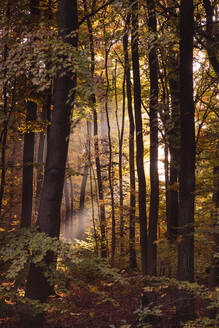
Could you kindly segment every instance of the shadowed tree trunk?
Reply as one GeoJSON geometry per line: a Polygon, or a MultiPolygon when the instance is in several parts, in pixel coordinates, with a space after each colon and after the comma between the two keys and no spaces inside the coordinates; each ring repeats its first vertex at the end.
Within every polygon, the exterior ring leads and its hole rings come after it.
{"type": "Polygon", "coordinates": [[[27,111],[26,118],[27,130],[30,124],[29,131],[27,131],[24,136],[23,164],[23,177],[22,198],[22,202],[21,223],[21,227],[31,227],[32,209],[33,187],[33,171],[34,149],[34,132],[31,132],[32,126],[31,128],[31,124],[36,120],[37,104],[31,101],[27,101],[27,111]]]}
{"type": "Polygon", "coordinates": [[[116,231],[115,210],[114,196],[113,179],[113,174],[112,155],[112,151],[111,132],[110,121],[108,107],[108,98],[109,86],[108,65],[108,61],[109,49],[107,49],[105,44],[105,69],[106,81],[105,102],[105,109],[107,125],[108,139],[109,154],[108,171],[108,175],[110,191],[111,203],[111,212],[112,210],[111,216],[112,224],[111,245],[112,252],[111,257],[111,264],[113,267],[114,263],[114,259],[116,246],[116,231]]]}
{"type": "MultiPolygon", "coordinates": [[[[46,233],[52,237],[59,237],[60,227],[60,210],[63,188],[66,164],[70,127],[70,120],[72,105],[66,102],[68,98],[69,91],[76,87],[76,75],[65,72],[65,74],[57,77],[55,93],[54,106],[50,130],[45,170],[45,176],[40,203],[39,216],[38,220],[40,231],[46,233]]],[[[69,36],[70,33],[78,30],[77,5],[77,0],[58,0],[58,18],[59,34],[63,40],[76,48],[77,46],[77,33],[72,37],[69,36]]],[[[26,297],[44,302],[46,301],[51,289],[50,285],[39,266],[31,264],[26,286],[26,297]]],[[[25,315],[23,319],[23,327],[42,327],[44,318],[43,313],[34,317],[30,315],[25,315]]],[[[48,266],[53,260],[54,254],[47,254],[45,260],[48,266]]],[[[73,102],[75,94],[73,93],[71,98],[73,102]]],[[[58,73],[64,73],[63,69],[58,73]]]]}
{"type": "Polygon", "coordinates": [[[121,129],[119,124],[118,109],[118,105],[117,84],[117,62],[116,60],[115,67],[114,84],[115,92],[115,96],[116,112],[115,110],[116,118],[117,132],[118,136],[119,148],[119,206],[120,228],[120,263],[124,256],[124,223],[123,202],[123,183],[122,164],[122,160],[123,140],[124,132],[125,104],[125,72],[124,74],[122,90],[123,95],[122,114],[122,118],[121,129]]]}
{"type": "MultiPolygon", "coordinates": [[[[24,136],[23,164],[23,177],[22,198],[22,202],[21,223],[21,227],[31,227],[32,209],[33,187],[33,172],[34,150],[34,132],[27,131],[24,136]]],[[[28,131],[28,123],[30,126],[32,122],[36,120],[37,104],[28,100],[26,109],[27,113],[26,120],[27,128],[28,131]]],[[[35,25],[39,21],[40,13],[39,4],[39,0],[30,0],[30,10],[31,18],[35,25]]]]}
{"type": "MultiPolygon", "coordinates": [[[[43,162],[44,148],[46,136],[44,131],[41,131],[39,137],[39,142],[37,158],[37,166],[38,164],[37,173],[37,180],[36,193],[35,212],[38,213],[39,207],[40,198],[42,183],[43,185],[43,162]]],[[[41,113],[39,113],[39,118],[41,121],[45,121],[47,118],[47,114],[46,109],[47,109],[46,105],[43,105],[43,109],[41,113]]]]}
{"type": "Polygon", "coordinates": [[[132,18],[131,41],[132,57],[133,73],[134,95],[134,110],[135,114],[136,134],[136,157],[138,180],[138,194],[140,226],[140,236],[141,258],[142,270],[143,274],[146,274],[147,258],[147,225],[146,202],[146,182],[144,168],[144,156],[143,133],[142,123],[141,108],[141,91],[140,76],[139,63],[138,40],[138,1],[130,0],[129,2],[132,7],[132,18]]]}
{"type": "MultiPolygon", "coordinates": [[[[1,174],[0,195],[0,216],[1,218],[2,210],[2,205],[4,194],[5,185],[6,171],[6,149],[8,130],[8,117],[7,119],[8,111],[8,99],[7,86],[7,82],[3,82],[3,112],[4,114],[3,129],[1,133],[2,148],[1,151],[1,174]]],[[[10,20],[11,2],[11,0],[8,0],[7,3],[6,11],[7,27],[6,35],[8,38],[10,20]]],[[[2,62],[5,63],[7,59],[8,55],[8,47],[7,42],[4,46],[2,62]]],[[[6,77],[7,72],[7,68],[5,68],[4,73],[4,77],[6,77]]]]}
{"type": "Polygon", "coordinates": [[[132,104],[131,80],[130,73],[130,66],[128,48],[128,32],[130,24],[130,14],[128,11],[125,24],[126,24],[123,40],[123,44],[125,60],[125,67],[126,87],[127,103],[129,119],[129,160],[130,182],[130,202],[129,225],[129,241],[130,263],[130,267],[133,268],[137,267],[136,259],[135,242],[135,208],[136,204],[135,187],[135,172],[134,149],[134,132],[135,130],[133,113],[132,104]]]}
{"type": "Polygon", "coordinates": [[[174,241],[177,237],[178,217],[178,206],[179,208],[178,199],[178,187],[179,165],[179,158],[180,136],[180,117],[179,101],[180,103],[179,86],[178,61],[174,52],[169,57],[169,67],[170,65],[169,74],[169,84],[171,99],[171,124],[172,128],[168,131],[169,135],[170,164],[170,169],[169,192],[169,218],[167,228],[168,226],[167,234],[170,242],[174,241]]]}
{"type": "MultiPolygon", "coordinates": [[[[217,21],[215,20],[214,22],[214,10],[213,5],[210,0],[203,0],[204,7],[206,15],[206,23],[207,21],[206,28],[207,38],[206,43],[206,47],[209,59],[210,62],[216,74],[219,74],[219,70],[218,49],[218,29],[213,27],[215,23],[216,25],[217,21]]],[[[217,4],[217,2],[215,2],[215,7],[217,4]]]]}
{"type": "Polygon", "coordinates": [[[214,243],[212,251],[213,251],[211,264],[209,272],[208,285],[211,290],[212,290],[218,286],[219,282],[219,260],[216,256],[217,251],[218,253],[219,245],[219,236],[218,229],[219,223],[218,219],[219,211],[219,141],[217,145],[216,154],[215,165],[213,170],[214,178],[214,183],[213,200],[215,204],[215,207],[213,213],[213,223],[212,228],[213,228],[215,232],[213,235],[214,243]]]}
{"type": "MultiPolygon", "coordinates": [[[[193,84],[193,1],[181,0],[180,13],[180,99],[180,110],[181,136],[180,159],[179,186],[179,215],[178,246],[178,279],[181,281],[188,281],[192,282],[194,279],[194,205],[195,179],[195,142],[194,119],[193,84]]],[[[193,308],[193,298],[187,293],[184,291],[179,292],[177,303],[177,312],[181,320],[187,320],[193,318],[194,309],[193,308]]]]}
{"type": "Polygon", "coordinates": [[[156,267],[157,263],[157,247],[156,243],[157,237],[158,210],[159,206],[159,189],[158,166],[158,62],[155,43],[156,40],[157,26],[155,8],[154,0],[147,0],[148,14],[149,16],[148,21],[148,25],[149,33],[153,33],[154,37],[150,36],[149,47],[150,48],[149,55],[150,83],[150,180],[151,184],[150,203],[149,225],[148,248],[148,257],[147,255],[148,263],[147,272],[151,275],[156,275],[157,271],[156,267]]]}

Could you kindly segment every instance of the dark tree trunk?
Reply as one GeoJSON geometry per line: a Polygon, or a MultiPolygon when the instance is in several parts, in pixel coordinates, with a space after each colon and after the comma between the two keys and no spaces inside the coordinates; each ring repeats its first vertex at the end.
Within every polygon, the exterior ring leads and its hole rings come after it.
{"type": "Polygon", "coordinates": [[[167,235],[170,242],[174,241],[177,237],[178,217],[178,166],[178,162],[176,159],[174,152],[170,151],[170,173],[168,189],[169,193],[169,215],[167,225],[167,235]]]}
{"type": "Polygon", "coordinates": [[[138,180],[139,207],[140,229],[140,236],[141,258],[142,270],[143,274],[146,274],[147,258],[147,225],[146,202],[146,182],[144,168],[144,156],[143,133],[142,123],[141,108],[141,91],[140,76],[139,63],[138,40],[138,1],[132,0],[129,2],[132,7],[132,18],[131,41],[132,55],[133,73],[134,95],[134,109],[135,113],[136,135],[136,157],[138,180]]]}
{"type": "Polygon", "coordinates": [[[219,69],[218,50],[218,31],[216,27],[214,30],[214,24],[216,24],[216,22],[214,22],[214,10],[210,0],[203,0],[204,7],[206,15],[206,22],[207,20],[206,29],[207,36],[206,47],[209,59],[210,62],[216,74],[219,74],[219,69]],[[216,31],[216,35],[214,35],[214,31],[216,31]]]}
{"type": "Polygon", "coordinates": [[[105,109],[107,125],[108,137],[109,156],[108,169],[108,175],[110,191],[111,202],[112,220],[112,231],[111,248],[112,252],[111,257],[111,264],[113,267],[114,263],[114,259],[116,246],[116,231],[115,210],[114,196],[113,179],[113,174],[112,155],[112,151],[111,132],[110,121],[109,117],[108,104],[109,81],[108,72],[108,56],[109,52],[106,48],[105,51],[105,67],[106,81],[105,102],[105,109]]]}
{"type": "Polygon", "coordinates": [[[169,84],[171,99],[171,124],[172,128],[168,130],[169,138],[170,162],[170,170],[169,193],[169,219],[167,225],[167,234],[170,242],[174,241],[177,237],[178,217],[178,206],[179,208],[178,199],[178,187],[179,165],[179,158],[180,136],[180,114],[179,103],[180,99],[179,90],[179,75],[177,70],[178,68],[178,62],[175,58],[175,53],[172,57],[171,53],[169,60],[169,64],[170,68],[169,73],[169,84]]]}
{"type": "MultiPolygon", "coordinates": [[[[181,20],[180,21],[180,112],[181,134],[180,161],[179,184],[179,222],[178,237],[179,241],[178,246],[178,279],[181,281],[188,281],[192,282],[194,279],[194,203],[195,181],[195,142],[194,119],[193,84],[193,1],[181,0],[180,13],[181,20]]],[[[177,306],[177,312],[181,317],[182,320],[187,320],[193,317],[193,301],[190,295],[185,292],[179,293],[179,295],[177,306]]]]}
{"type": "MultiPolygon", "coordinates": [[[[21,223],[21,227],[31,227],[32,209],[33,187],[33,172],[34,150],[34,133],[30,131],[27,131],[24,136],[23,164],[23,177],[22,198],[22,202],[21,223]]],[[[26,123],[28,129],[28,124],[32,124],[36,120],[37,104],[31,101],[27,101],[27,108],[26,123]]]]}
{"type": "Polygon", "coordinates": [[[124,32],[123,43],[125,59],[125,67],[126,85],[127,103],[129,119],[129,160],[130,182],[130,202],[129,225],[129,240],[130,262],[130,267],[133,268],[137,267],[136,257],[135,244],[135,208],[136,204],[135,187],[135,173],[134,150],[134,134],[135,130],[133,113],[132,104],[131,79],[130,74],[130,67],[128,49],[128,31],[130,24],[130,13],[127,13],[125,33],[124,32]]]}
{"type": "Polygon", "coordinates": [[[213,219],[212,230],[213,228],[215,232],[213,235],[213,241],[214,243],[212,249],[212,259],[210,268],[209,272],[208,285],[211,290],[215,289],[219,284],[219,260],[215,255],[219,248],[219,235],[218,230],[219,224],[218,220],[219,206],[219,143],[218,141],[216,152],[215,165],[213,170],[214,178],[214,184],[213,199],[215,206],[215,208],[213,214],[213,219]]]}
{"type": "MultiPolygon", "coordinates": [[[[36,193],[35,212],[38,213],[39,207],[40,198],[41,190],[43,182],[43,172],[44,164],[43,162],[44,148],[46,136],[44,131],[41,131],[39,137],[39,142],[37,158],[37,166],[38,164],[37,173],[37,180],[36,193]]],[[[47,106],[45,105],[43,105],[43,109],[41,114],[40,112],[39,118],[40,120],[45,121],[47,118],[47,106]]]]}
{"type": "MultiPolygon", "coordinates": [[[[106,221],[105,210],[104,197],[102,177],[100,161],[99,152],[98,129],[97,113],[95,105],[96,101],[95,95],[93,93],[91,96],[91,104],[93,112],[94,132],[94,149],[97,175],[98,191],[99,200],[100,218],[101,243],[101,256],[103,257],[107,257],[107,252],[106,231],[105,227],[106,225],[106,221]]],[[[93,37],[93,31],[91,22],[89,16],[87,16],[87,22],[89,34],[90,49],[91,55],[91,72],[92,78],[94,78],[95,62],[94,44],[93,37]]],[[[85,12],[86,14],[87,10],[86,0],[83,0],[85,12]]]]}
{"type": "MultiPolygon", "coordinates": [[[[6,149],[8,130],[8,117],[7,119],[8,111],[8,98],[7,89],[7,85],[6,81],[3,85],[3,112],[5,117],[3,123],[3,130],[1,134],[2,143],[1,158],[1,174],[0,195],[0,216],[1,218],[2,210],[2,205],[4,194],[5,183],[6,173],[6,149]]],[[[7,22],[7,29],[6,33],[8,36],[9,30],[10,17],[11,5],[11,1],[9,0],[7,2],[6,12],[7,22]]],[[[4,45],[3,56],[3,63],[5,63],[7,59],[8,55],[8,45],[6,44],[4,45]]],[[[4,73],[4,77],[6,77],[7,72],[7,68],[5,68],[4,73]]]]}
{"type": "Polygon", "coordinates": [[[195,180],[195,143],[194,120],[193,86],[193,70],[192,66],[193,60],[193,1],[182,0],[180,9],[181,13],[180,34],[180,109],[181,133],[180,164],[179,187],[179,198],[180,202],[179,207],[179,234],[182,238],[182,240],[179,244],[178,280],[184,280],[193,281],[194,277],[194,238],[193,234],[194,214],[194,202],[195,180]]]}
{"type": "MultiPolygon", "coordinates": [[[[149,225],[148,248],[148,266],[147,270],[149,275],[156,275],[157,255],[157,247],[156,243],[157,237],[158,210],[159,206],[159,189],[158,166],[158,61],[157,57],[156,48],[154,44],[156,36],[151,39],[151,43],[148,44],[150,49],[149,54],[150,82],[150,180],[151,184],[150,203],[149,225]]],[[[157,31],[157,27],[155,7],[154,0],[147,0],[148,14],[149,15],[148,24],[149,33],[156,35],[157,31]]]]}
{"type": "Polygon", "coordinates": [[[115,93],[116,113],[116,120],[118,137],[119,147],[119,207],[120,227],[120,262],[124,256],[124,223],[123,202],[123,185],[122,164],[122,157],[123,141],[124,131],[125,99],[125,73],[124,75],[122,92],[123,90],[123,98],[122,115],[122,119],[121,130],[120,128],[118,114],[118,105],[117,84],[117,60],[116,63],[115,68],[114,83],[115,93]]]}
{"type": "Polygon", "coordinates": [[[125,119],[125,105],[126,107],[125,100],[125,73],[124,71],[123,86],[122,88],[123,96],[122,115],[121,130],[119,128],[118,132],[120,131],[119,140],[119,185],[120,205],[120,239],[121,237],[120,244],[120,255],[121,259],[123,258],[125,253],[124,244],[124,222],[123,197],[124,199],[123,190],[123,175],[122,171],[123,159],[123,139],[124,135],[125,119]]]}
{"type": "MultiPolygon", "coordinates": [[[[74,194],[73,189],[72,176],[69,176],[70,195],[70,219],[69,217],[70,223],[70,238],[72,238],[74,232],[73,229],[73,221],[74,217],[73,219],[74,213],[74,194]]],[[[67,162],[67,168],[69,169],[70,167],[69,162],[67,162]]]]}
{"type": "MultiPolygon", "coordinates": [[[[72,106],[66,103],[70,90],[76,87],[76,75],[71,75],[67,73],[65,75],[57,78],[54,103],[54,107],[48,143],[48,147],[45,171],[45,176],[40,203],[39,216],[39,225],[40,231],[47,233],[50,237],[59,237],[60,227],[60,210],[63,188],[66,164],[70,126],[70,119],[72,106]]],[[[77,0],[58,0],[58,15],[59,33],[63,40],[69,43],[76,48],[77,46],[77,33],[72,37],[69,36],[70,33],[78,30],[77,5],[77,0]]],[[[38,266],[31,264],[26,286],[26,296],[32,299],[36,299],[42,302],[46,301],[51,289],[49,283],[41,270],[38,266]]],[[[26,315],[23,321],[23,327],[34,327],[38,328],[43,326],[43,315],[32,316],[26,315]]],[[[48,253],[45,260],[48,266],[53,261],[54,256],[48,253]]]]}

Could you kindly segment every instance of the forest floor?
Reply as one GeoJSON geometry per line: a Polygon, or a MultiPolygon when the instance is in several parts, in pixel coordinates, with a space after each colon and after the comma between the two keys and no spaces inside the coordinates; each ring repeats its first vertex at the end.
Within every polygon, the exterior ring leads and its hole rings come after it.
{"type": "MultiPolygon", "coordinates": [[[[123,284],[119,282],[113,283],[109,283],[102,281],[91,285],[87,288],[77,287],[72,284],[68,287],[70,293],[57,295],[50,298],[51,307],[46,316],[45,328],[133,328],[137,328],[139,324],[137,310],[141,307],[142,296],[145,289],[147,290],[139,276],[127,276],[127,283],[123,284]]],[[[156,300],[156,305],[161,306],[162,312],[162,316],[154,321],[151,327],[158,328],[173,328],[177,327],[174,323],[176,293],[172,290],[165,290],[157,288],[154,293],[156,300]]],[[[19,328],[19,322],[14,321],[13,315],[4,319],[0,320],[0,326],[6,328],[19,328]]],[[[205,305],[196,300],[196,313],[201,316],[204,312],[205,305]]]]}

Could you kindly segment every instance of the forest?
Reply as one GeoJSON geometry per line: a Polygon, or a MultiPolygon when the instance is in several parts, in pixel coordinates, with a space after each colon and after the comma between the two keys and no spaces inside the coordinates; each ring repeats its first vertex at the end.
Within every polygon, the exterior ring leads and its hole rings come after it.
{"type": "Polygon", "coordinates": [[[179,328],[218,327],[219,321],[218,291],[219,271],[219,111],[218,103],[219,46],[219,9],[217,0],[0,0],[0,274],[0,327],[9,328],[179,328]]]}

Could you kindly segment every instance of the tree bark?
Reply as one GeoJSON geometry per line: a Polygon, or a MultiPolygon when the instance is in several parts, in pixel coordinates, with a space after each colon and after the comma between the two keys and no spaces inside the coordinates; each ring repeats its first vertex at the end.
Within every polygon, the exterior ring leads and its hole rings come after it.
{"type": "MultiPolygon", "coordinates": [[[[6,81],[3,85],[3,112],[5,117],[3,123],[3,130],[1,134],[2,143],[1,158],[1,174],[0,195],[0,218],[2,213],[2,209],[5,185],[6,171],[6,149],[8,130],[8,117],[7,119],[8,111],[8,96],[7,87],[7,83],[6,81]]],[[[10,20],[11,4],[11,0],[8,0],[7,3],[6,11],[7,25],[7,29],[6,33],[8,37],[10,20]]],[[[4,46],[3,55],[3,63],[5,63],[7,59],[8,55],[8,47],[7,42],[4,46]]],[[[7,68],[5,67],[4,73],[4,77],[6,77],[7,72],[7,68]]]]}
{"type": "Polygon", "coordinates": [[[146,274],[147,258],[147,225],[146,202],[146,182],[144,168],[144,156],[143,133],[142,123],[141,108],[141,91],[140,74],[139,63],[138,40],[138,1],[130,0],[130,4],[132,7],[132,18],[131,41],[132,57],[133,73],[134,95],[134,110],[135,114],[136,134],[136,161],[137,165],[138,185],[139,219],[140,217],[140,236],[141,258],[142,270],[143,274],[146,274]]]}
{"type": "MultiPolygon", "coordinates": [[[[70,90],[76,87],[76,74],[70,74],[66,72],[63,76],[58,76],[56,83],[54,106],[49,136],[45,172],[45,176],[40,203],[39,216],[39,227],[41,232],[45,232],[52,237],[59,237],[60,227],[60,211],[63,188],[66,164],[70,126],[70,119],[72,106],[66,103],[70,90]]],[[[77,4],[77,0],[58,0],[58,18],[59,34],[65,42],[70,43],[73,47],[77,48],[77,32],[78,27],[77,4]],[[73,32],[75,32],[73,37],[68,36],[73,32]]],[[[36,299],[42,302],[46,301],[51,289],[49,283],[38,265],[31,264],[26,286],[26,296],[32,299],[36,299]]],[[[43,323],[43,314],[34,316],[28,315],[23,319],[23,327],[42,327],[43,323]]],[[[47,254],[45,260],[48,266],[54,259],[53,254],[47,254]]]]}
{"type": "Polygon", "coordinates": [[[111,265],[114,266],[114,261],[116,246],[116,231],[115,210],[114,194],[113,179],[113,172],[112,155],[112,151],[111,132],[110,121],[109,117],[108,104],[109,81],[108,72],[108,58],[109,50],[105,48],[105,69],[106,81],[105,102],[105,109],[107,125],[108,139],[109,156],[108,169],[108,175],[110,191],[111,203],[111,209],[112,213],[111,220],[112,224],[111,245],[111,252],[112,250],[111,259],[111,265]]]}
{"type": "MultiPolygon", "coordinates": [[[[180,129],[181,133],[180,162],[179,183],[179,212],[178,257],[178,279],[181,281],[188,281],[192,282],[194,279],[194,203],[195,181],[195,141],[194,118],[193,85],[193,1],[181,0],[180,13],[181,20],[180,21],[180,121],[181,125],[180,129]]],[[[183,320],[187,320],[193,318],[194,309],[193,308],[193,298],[187,293],[183,291],[179,294],[177,308],[177,312],[183,320]]]]}
{"type": "Polygon", "coordinates": [[[212,228],[213,228],[215,232],[213,235],[213,240],[214,244],[212,248],[212,257],[211,264],[209,272],[208,285],[211,290],[215,289],[218,286],[219,282],[219,261],[217,257],[215,255],[219,248],[219,236],[218,229],[219,223],[218,219],[219,213],[219,143],[218,141],[217,146],[215,160],[215,165],[213,169],[214,179],[214,184],[213,199],[215,206],[213,213],[213,221],[212,228]]]}
{"type": "MultiPolygon", "coordinates": [[[[206,22],[207,20],[206,29],[207,36],[206,45],[207,52],[208,54],[209,60],[214,70],[217,75],[219,74],[219,62],[217,52],[218,54],[218,31],[215,36],[214,33],[214,24],[216,24],[216,22],[214,22],[214,10],[210,0],[203,0],[204,7],[206,15],[206,22]]],[[[217,31],[217,28],[215,30],[217,31]]]]}
{"type": "MultiPolygon", "coordinates": [[[[27,131],[24,136],[23,164],[23,177],[22,198],[22,202],[21,223],[21,227],[31,227],[32,209],[33,187],[33,172],[34,150],[34,132],[27,131]]],[[[32,124],[36,120],[37,104],[31,101],[27,101],[27,111],[26,122],[28,128],[28,124],[32,124]]]]}
{"type": "Polygon", "coordinates": [[[178,188],[179,166],[179,159],[180,137],[180,111],[179,106],[180,102],[179,87],[179,79],[178,68],[178,60],[175,59],[175,53],[169,55],[169,64],[170,68],[168,73],[169,77],[169,84],[171,99],[171,124],[172,128],[168,130],[169,138],[170,162],[170,170],[169,193],[169,218],[167,226],[168,227],[167,234],[170,242],[175,241],[177,237],[178,217],[178,206],[179,208],[178,199],[178,188]]]}
{"type": "Polygon", "coordinates": [[[132,105],[131,79],[130,74],[130,66],[128,48],[128,37],[129,33],[128,32],[130,24],[130,14],[128,11],[125,24],[126,24],[123,40],[123,44],[125,60],[125,67],[126,87],[127,103],[129,119],[129,160],[130,182],[130,200],[129,223],[129,247],[130,257],[129,262],[132,269],[137,267],[136,257],[135,244],[135,212],[136,200],[135,191],[136,193],[135,186],[135,172],[134,149],[134,135],[135,129],[133,112],[132,105]]]}
{"type": "MultiPolygon", "coordinates": [[[[156,269],[157,261],[157,247],[156,243],[157,237],[158,210],[159,206],[159,189],[158,166],[158,61],[155,44],[156,38],[151,36],[151,42],[149,42],[149,49],[150,47],[149,56],[150,82],[150,180],[151,184],[150,203],[149,225],[148,248],[148,257],[147,255],[148,263],[148,274],[152,275],[156,275],[157,271],[156,269]]],[[[156,35],[157,31],[157,23],[156,18],[155,5],[154,0],[147,0],[148,14],[149,16],[148,21],[148,25],[149,33],[156,35]]]]}

